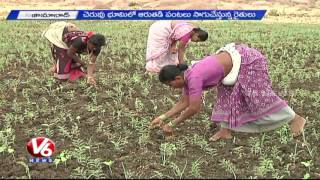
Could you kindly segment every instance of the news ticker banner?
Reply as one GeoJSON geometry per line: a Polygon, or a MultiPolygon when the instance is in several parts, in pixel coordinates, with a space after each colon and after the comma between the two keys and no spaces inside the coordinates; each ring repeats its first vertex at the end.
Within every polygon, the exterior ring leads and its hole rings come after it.
{"type": "Polygon", "coordinates": [[[267,10],[12,10],[7,17],[7,20],[261,20],[264,16],[267,10]]]}

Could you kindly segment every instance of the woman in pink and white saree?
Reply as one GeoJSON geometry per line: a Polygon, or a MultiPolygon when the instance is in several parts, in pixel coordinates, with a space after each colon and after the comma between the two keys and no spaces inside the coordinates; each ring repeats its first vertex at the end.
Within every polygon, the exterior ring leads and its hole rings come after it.
{"type": "Polygon", "coordinates": [[[161,68],[167,65],[174,64],[184,63],[184,53],[187,45],[190,40],[194,42],[199,42],[207,40],[208,36],[208,33],[199,28],[197,28],[193,25],[187,22],[183,21],[157,21],[150,26],[147,44],[146,61],[146,70],[150,72],[159,73],[161,68]]]}

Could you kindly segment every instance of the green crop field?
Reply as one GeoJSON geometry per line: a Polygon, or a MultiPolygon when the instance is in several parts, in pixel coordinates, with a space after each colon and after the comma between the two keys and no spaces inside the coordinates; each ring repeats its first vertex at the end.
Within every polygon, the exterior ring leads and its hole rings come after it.
{"type": "Polygon", "coordinates": [[[178,100],[180,93],[161,84],[156,75],[145,73],[145,56],[148,31],[151,21],[79,21],[72,22],[84,30],[102,33],[108,38],[108,45],[104,47],[97,61],[97,88],[89,86],[84,78],[73,82],[57,82],[48,71],[52,64],[52,58],[48,42],[41,37],[41,32],[52,22],[48,21],[4,21],[0,23],[0,145],[0,178],[181,178],[320,178],[320,29],[318,24],[293,24],[231,21],[227,22],[215,21],[198,21],[194,22],[209,33],[209,39],[203,43],[190,43],[186,55],[187,62],[198,59],[214,52],[225,44],[235,41],[243,42],[261,50],[268,58],[270,76],[275,91],[280,97],[284,98],[293,109],[307,120],[304,136],[293,138],[287,125],[270,132],[259,134],[233,133],[234,139],[212,143],[207,140],[219,129],[210,120],[212,108],[215,104],[216,89],[205,93],[202,111],[176,128],[174,138],[166,138],[160,129],[149,130],[149,124],[152,119],[168,110],[178,100]],[[56,150],[53,156],[54,162],[50,164],[41,163],[35,164],[29,163],[29,156],[26,145],[30,138],[39,136],[49,137],[56,143],[56,150]]]}

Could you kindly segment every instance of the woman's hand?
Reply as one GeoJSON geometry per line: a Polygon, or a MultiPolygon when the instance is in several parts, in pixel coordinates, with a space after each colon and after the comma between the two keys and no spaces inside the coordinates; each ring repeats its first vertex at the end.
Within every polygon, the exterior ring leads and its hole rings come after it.
{"type": "Polygon", "coordinates": [[[49,70],[50,73],[53,74],[56,72],[56,64],[54,64],[49,70]]]}
{"type": "Polygon", "coordinates": [[[156,118],[150,123],[150,129],[153,129],[157,127],[161,127],[163,124],[163,122],[161,118],[160,117],[160,116],[156,118]]]}
{"type": "MultiPolygon", "coordinates": [[[[86,63],[81,60],[80,60],[79,64],[84,67],[86,66],[86,63]]],[[[79,57],[79,59],[80,59],[80,58],[79,57]]]]}
{"type": "Polygon", "coordinates": [[[176,54],[178,52],[178,48],[175,46],[171,46],[171,52],[172,54],[176,54]]]}
{"type": "Polygon", "coordinates": [[[173,128],[167,124],[165,124],[162,128],[162,129],[166,136],[172,136],[173,134],[173,128]]]}
{"type": "Polygon", "coordinates": [[[91,84],[92,85],[96,86],[96,81],[94,77],[92,76],[87,76],[87,83],[91,84]]]}

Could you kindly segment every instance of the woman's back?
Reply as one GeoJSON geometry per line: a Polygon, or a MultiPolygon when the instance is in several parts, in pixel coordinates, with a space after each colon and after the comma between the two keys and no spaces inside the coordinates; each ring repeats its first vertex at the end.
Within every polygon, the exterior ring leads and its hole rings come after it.
{"type": "Polygon", "coordinates": [[[184,77],[186,84],[184,88],[184,93],[189,96],[193,98],[201,98],[202,91],[208,88],[216,86],[220,83],[224,76],[224,68],[215,55],[211,55],[213,56],[208,56],[206,57],[194,64],[185,72],[184,77]]]}

